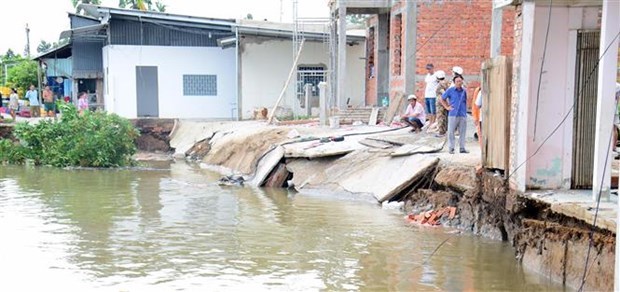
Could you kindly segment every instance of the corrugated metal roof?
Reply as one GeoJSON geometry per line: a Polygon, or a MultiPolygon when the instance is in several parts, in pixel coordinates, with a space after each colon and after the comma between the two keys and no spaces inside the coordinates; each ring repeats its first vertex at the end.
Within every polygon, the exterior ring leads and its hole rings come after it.
{"type": "Polygon", "coordinates": [[[104,18],[108,15],[120,15],[145,18],[168,20],[180,22],[199,23],[232,27],[236,25],[234,19],[224,19],[200,17],[167,13],[151,11],[144,11],[132,9],[126,9],[107,7],[95,5],[81,4],[80,6],[85,12],[94,17],[99,18],[104,18]]]}
{"type": "Polygon", "coordinates": [[[183,27],[152,22],[139,22],[134,20],[118,19],[112,18],[110,21],[110,44],[133,45],[173,46],[189,46],[212,47],[217,46],[217,39],[223,37],[232,36],[232,32],[199,28],[183,27]]]}
{"type": "Polygon", "coordinates": [[[61,58],[66,58],[71,56],[71,43],[67,43],[51,50],[42,53],[32,58],[33,60],[37,60],[45,58],[52,58],[56,57],[61,58]]]}
{"type": "MultiPolygon", "coordinates": [[[[148,22],[162,25],[166,25],[212,29],[219,29],[233,31],[235,27],[239,27],[239,31],[247,34],[256,35],[278,37],[287,37],[292,38],[294,26],[290,23],[280,23],[264,21],[240,20],[211,18],[182,15],[149,11],[143,11],[131,9],[124,9],[82,4],[81,7],[91,16],[103,19],[104,22],[110,19],[131,19],[140,21],[144,23],[148,22]]],[[[328,36],[329,32],[326,28],[319,25],[304,25],[299,29],[305,38],[314,39],[322,39],[328,36]]],[[[346,38],[350,41],[362,41],[366,37],[348,33],[346,38]]]]}

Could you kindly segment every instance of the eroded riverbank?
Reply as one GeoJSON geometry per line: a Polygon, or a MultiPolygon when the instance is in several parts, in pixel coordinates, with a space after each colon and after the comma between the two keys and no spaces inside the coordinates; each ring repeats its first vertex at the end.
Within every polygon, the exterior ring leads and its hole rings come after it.
{"type": "Polygon", "coordinates": [[[252,184],[259,186],[267,181],[276,186],[292,186],[299,192],[372,194],[379,201],[404,201],[406,214],[418,214],[447,207],[456,207],[456,215],[452,220],[447,212],[436,220],[446,226],[451,226],[485,237],[508,242],[514,247],[517,261],[527,268],[574,289],[581,287],[585,269],[584,289],[607,290],[613,289],[613,268],[615,248],[615,229],[598,228],[580,218],[567,215],[552,208],[552,205],[510,190],[501,174],[481,170],[477,171],[479,152],[475,152],[476,142],[470,141],[469,146],[472,151],[469,155],[449,155],[443,148],[443,141],[429,136],[412,134],[405,130],[365,127],[354,127],[332,130],[310,126],[284,127],[266,126],[261,123],[250,122],[231,129],[229,124],[221,132],[216,129],[201,139],[202,149],[208,149],[201,161],[205,167],[220,171],[223,175],[240,174],[252,184]],[[343,142],[320,141],[326,137],[345,137],[343,142]]]}
{"type": "MultiPolygon", "coordinates": [[[[181,122],[169,120],[160,125],[153,121],[148,121],[148,126],[141,127],[146,140],[163,146],[158,156],[199,161],[202,166],[226,176],[235,175],[243,177],[245,184],[256,186],[290,186],[303,193],[366,195],[376,198],[378,202],[392,200],[405,202],[405,214],[419,214],[447,207],[456,207],[456,215],[452,218],[446,213],[436,220],[445,226],[454,227],[482,236],[511,243],[518,262],[527,268],[572,288],[579,288],[585,269],[587,290],[609,290],[613,288],[613,268],[615,248],[615,225],[608,224],[601,228],[593,228],[591,222],[559,210],[549,203],[507,189],[503,177],[493,172],[477,171],[479,152],[474,151],[467,155],[448,155],[443,147],[442,140],[384,127],[350,127],[334,130],[312,126],[267,126],[262,122],[181,122]],[[345,141],[334,141],[340,136],[345,141]],[[592,248],[588,248],[590,243],[592,233],[592,248]],[[590,262],[585,268],[586,257],[590,262]]],[[[470,142],[470,150],[475,150],[476,143],[470,142]]],[[[140,146],[145,150],[154,150],[140,146]]]]}

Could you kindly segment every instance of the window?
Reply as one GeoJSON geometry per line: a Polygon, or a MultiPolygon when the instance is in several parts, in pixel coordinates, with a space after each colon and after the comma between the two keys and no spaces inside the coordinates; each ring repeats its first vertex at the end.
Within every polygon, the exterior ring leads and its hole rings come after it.
{"type": "Polygon", "coordinates": [[[319,65],[298,65],[297,84],[297,92],[298,96],[305,96],[304,88],[305,84],[312,84],[312,96],[319,96],[318,85],[319,83],[325,81],[326,77],[325,66],[319,65]]]}
{"type": "Polygon", "coordinates": [[[183,75],[183,96],[217,96],[217,75],[183,75]]]}
{"type": "Polygon", "coordinates": [[[375,27],[374,27],[369,28],[367,43],[367,77],[370,79],[375,77],[375,53],[374,55],[375,49],[375,27]]]}
{"type": "Polygon", "coordinates": [[[393,53],[394,57],[393,62],[393,74],[398,76],[402,74],[402,68],[401,64],[402,60],[402,52],[403,46],[402,37],[403,33],[402,18],[402,14],[397,14],[392,24],[392,27],[394,31],[394,49],[393,53]]]}

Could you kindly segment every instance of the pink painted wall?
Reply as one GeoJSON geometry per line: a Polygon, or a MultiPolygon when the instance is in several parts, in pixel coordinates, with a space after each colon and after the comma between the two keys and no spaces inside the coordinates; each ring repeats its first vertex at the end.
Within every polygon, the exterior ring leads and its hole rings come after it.
{"type": "Polygon", "coordinates": [[[532,156],[540,146],[538,153],[527,162],[527,188],[541,188],[545,189],[570,188],[572,164],[573,122],[572,108],[574,101],[574,84],[576,49],[576,29],[589,27],[593,23],[586,18],[596,17],[590,13],[585,13],[584,8],[574,8],[554,6],[552,10],[544,66],[540,76],[549,12],[549,8],[537,6],[535,14],[535,28],[530,77],[528,136],[528,157],[532,156]],[[543,144],[544,139],[548,138],[569,111],[571,112],[559,129],[543,144]],[[537,99],[539,81],[540,79],[540,91],[537,99]]]}

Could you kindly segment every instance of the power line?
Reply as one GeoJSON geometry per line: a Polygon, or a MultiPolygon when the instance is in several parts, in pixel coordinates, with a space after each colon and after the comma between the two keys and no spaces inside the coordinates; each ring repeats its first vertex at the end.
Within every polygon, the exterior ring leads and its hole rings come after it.
{"type": "MultiPolygon", "coordinates": [[[[534,152],[533,154],[528,157],[520,164],[513,170],[512,170],[507,179],[507,180],[520,168],[538,153],[539,151],[545,144],[557,131],[566,120],[574,108],[576,103],[573,103],[564,116],[560,122],[552,131],[542,142],[539,146],[534,152]]],[[[593,73],[597,70],[601,60],[615,41],[620,35],[620,30],[606,48],[597,61],[595,66],[589,74],[583,86],[580,90],[577,96],[581,96],[583,90],[586,86],[590,80],[593,73]]]]}
{"type": "MultiPolygon", "coordinates": [[[[589,238],[589,243],[584,270],[580,287],[578,291],[582,291],[587,277],[587,267],[593,243],[593,236],[598,218],[598,213],[600,209],[601,192],[600,188],[597,197],[597,201],[593,223],[590,229],[589,238]]],[[[574,101],[571,106],[560,122],[544,140],[534,153],[510,173],[507,180],[522,166],[538,153],[538,152],[542,147],[557,131],[566,120],[574,108],[575,104],[574,101]]],[[[582,94],[584,88],[590,80],[593,73],[597,70],[601,60],[603,58],[615,41],[620,35],[620,31],[619,31],[602,53],[597,61],[595,66],[589,74],[584,84],[580,89],[578,96],[582,94]]],[[[601,179],[601,186],[603,183],[604,175],[607,170],[607,164],[609,157],[609,152],[611,148],[608,148],[606,154],[605,162],[601,179]]],[[[611,144],[612,135],[610,135],[608,145],[611,144]]]]}
{"type": "MultiPolygon", "coordinates": [[[[600,187],[597,196],[597,202],[592,226],[591,226],[589,234],[589,242],[584,269],[580,286],[578,290],[579,292],[583,291],[584,284],[587,278],[588,264],[593,243],[594,231],[597,222],[601,198],[602,187],[601,189],[600,187]]],[[[605,163],[603,169],[603,175],[601,176],[601,180],[600,185],[602,186],[607,168],[607,165],[611,148],[609,147],[606,153],[605,163]]],[[[607,145],[611,144],[612,138],[613,135],[609,135],[609,140],[607,145]]]]}
{"type": "Polygon", "coordinates": [[[536,140],[537,125],[538,119],[539,105],[540,93],[541,83],[544,66],[546,58],[547,46],[551,20],[551,16],[553,0],[549,0],[549,9],[548,18],[545,36],[545,40],[543,50],[543,52],[539,74],[537,90],[535,115],[534,126],[533,140],[536,140]]]}

